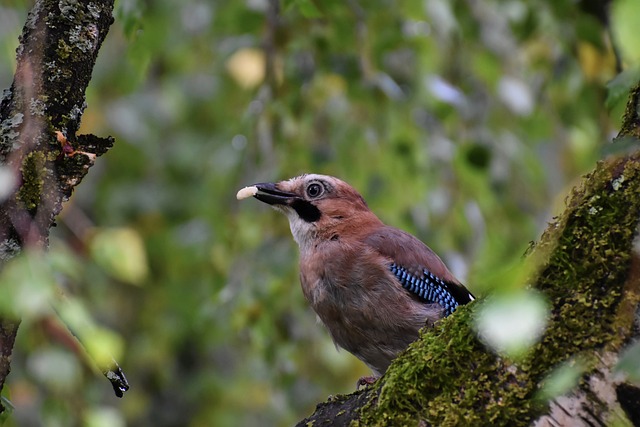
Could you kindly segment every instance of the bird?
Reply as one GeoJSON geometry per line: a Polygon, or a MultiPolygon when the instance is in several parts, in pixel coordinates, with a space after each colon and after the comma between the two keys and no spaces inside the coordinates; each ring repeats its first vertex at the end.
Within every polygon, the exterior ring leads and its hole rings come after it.
{"type": "Polygon", "coordinates": [[[238,201],[252,197],[271,206],[286,215],[294,239],[299,247],[299,276],[304,296],[328,331],[337,347],[345,349],[366,364],[372,371],[374,380],[384,374],[393,359],[419,336],[419,330],[425,326],[432,326],[439,320],[453,313],[458,306],[466,304],[475,299],[471,292],[453,275],[437,254],[421,241],[409,233],[385,224],[370,210],[363,197],[350,185],[335,177],[317,174],[304,174],[284,181],[259,183],[241,189],[237,194],[238,201]]]}

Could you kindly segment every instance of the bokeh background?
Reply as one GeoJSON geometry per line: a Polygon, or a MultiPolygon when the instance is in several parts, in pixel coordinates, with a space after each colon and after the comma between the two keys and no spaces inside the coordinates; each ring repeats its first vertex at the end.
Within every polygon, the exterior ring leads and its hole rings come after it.
{"type": "MultiPolygon", "coordinates": [[[[2,298],[23,316],[9,381],[2,394],[15,408],[6,421],[7,426],[286,426],[300,420],[329,395],[353,391],[357,378],[370,372],[347,352],[337,351],[300,294],[296,250],[285,218],[255,200],[235,201],[236,190],[254,182],[280,180],[306,172],[332,174],[352,183],[385,222],[411,232],[429,244],[476,295],[485,295],[494,288],[519,286],[521,258],[552,216],[562,210],[567,192],[593,166],[618,128],[628,86],[637,80],[639,1],[453,0],[219,0],[116,0],[114,25],[101,49],[87,96],[81,132],[115,136],[116,146],[100,159],[62,211],[47,254],[30,254],[0,279],[20,290],[2,298]],[[108,382],[52,334],[58,303],[76,328],[84,329],[91,343],[115,354],[132,386],[123,399],[116,399],[108,382]],[[624,73],[618,73],[612,38],[616,43],[624,73]],[[609,27],[602,6],[610,4],[614,11],[609,27]]],[[[11,86],[19,35],[32,1],[0,0],[0,88],[11,86]]]]}

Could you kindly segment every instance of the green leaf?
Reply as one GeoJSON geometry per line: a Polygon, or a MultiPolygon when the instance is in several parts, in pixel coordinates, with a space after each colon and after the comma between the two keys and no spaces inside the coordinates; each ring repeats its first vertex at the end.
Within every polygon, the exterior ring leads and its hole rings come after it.
{"type": "Polygon", "coordinates": [[[640,383],[640,342],[635,342],[635,343],[626,348],[622,353],[619,361],[614,371],[625,373],[628,379],[635,383],[640,383]]]}
{"type": "Polygon", "coordinates": [[[619,48],[625,62],[632,64],[638,64],[640,61],[640,38],[638,35],[638,28],[640,28],[640,2],[637,0],[617,0],[612,4],[611,11],[611,27],[614,37],[616,43],[619,48]]]}
{"type": "Polygon", "coordinates": [[[114,358],[119,358],[123,351],[124,345],[121,337],[111,330],[98,326],[82,301],[76,298],[69,297],[56,302],[56,311],[61,319],[73,335],[77,337],[90,357],[96,364],[101,369],[111,364],[114,358]]]}
{"type": "Polygon", "coordinates": [[[608,91],[605,106],[609,109],[611,109],[620,103],[625,101],[631,88],[640,80],[640,67],[636,66],[625,70],[617,75],[617,76],[608,82],[606,86],[608,91]]]}
{"type": "Polygon", "coordinates": [[[52,272],[44,254],[38,251],[26,251],[10,261],[0,275],[0,311],[5,315],[13,315],[24,318],[37,318],[46,313],[50,312],[50,303],[55,293],[55,284],[52,272]]]}
{"type": "Polygon", "coordinates": [[[114,408],[108,407],[103,407],[96,408],[87,412],[84,417],[84,425],[87,427],[122,427],[126,426],[126,422],[122,413],[114,408]]]}
{"type": "Polygon", "coordinates": [[[299,9],[301,13],[304,17],[312,19],[313,18],[319,18],[323,16],[322,12],[319,10],[312,0],[296,0],[294,3],[299,9]]]}
{"type": "Polygon", "coordinates": [[[7,411],[9,415],[12,413],[15,408],[11,401],[7,398],[4,396],[0,396],[0,401],[5,408],[5,411],[7,411]]]}
{"type": "Polygon", "coordinates": [[[111,228],[98,230],[90,242],[90,247],[91,253],[96,262],[114,277],[127,283],[138,285],[145,279],[148,273],[148,269],[146,253],[142,239],[135,230],[127,228],[111,228]]]}
{"type": "Polygon", "coordinates": [[[585,371],[586,367],[583,361],[579,359],[572,359],[555,368],[542,382],[540,390],[537,397],[543,400],[547,401],[567,393],[577,386],[581,376],[585,371]]]}
{"type": "Polygon", "coordinates": [[[631,137],[616,138],[612,143],[605,145],[602,149],[602,156],[604,157],[614,155],[620,155],[624,153],[629,153],[634,152],[640,149],[640,142],[637,138],[631,137]]]}
{"type": "Polygon", "coordinates": [[[478,309],[476,320],[474,325],[481,339],[497,352],[515,358],[523,356],[527,351],[540,337],[544,331],[547,321],[548,305],[543,296],[536,292],[527,290],[498,295],[488,298],[484,304],[478,309]]]}

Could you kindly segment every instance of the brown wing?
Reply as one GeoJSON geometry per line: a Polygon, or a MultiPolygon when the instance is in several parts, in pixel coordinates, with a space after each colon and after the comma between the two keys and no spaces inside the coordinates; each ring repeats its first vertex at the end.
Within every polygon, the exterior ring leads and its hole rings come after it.
{"type": "Polygon", "coordinates": [[[373,248],[379,253],[389,259],[389,267],[400,283],[405,289],[421,298],[430,302],[440,302],[437,298],[453,299],[455,303],[453,308],[459,304],[465,304],[474,299],[473,295],[459,282],[442,261],[431,249],[418,239],[410,234],[395,228],[386,226],[373,232],[365,238],[366,244],[373,248]]]}

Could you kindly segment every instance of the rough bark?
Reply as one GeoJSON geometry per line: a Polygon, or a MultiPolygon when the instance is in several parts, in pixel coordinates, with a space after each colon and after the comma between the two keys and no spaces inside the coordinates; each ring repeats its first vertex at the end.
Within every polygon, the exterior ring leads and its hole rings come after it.
{"type": "Polygon", "coordinates": [[[640,388],[614,372],[621,350],[640,335],[637,324],[640,295],[640,251],[636,237],[640,219],[640,154],[637,141],[640,137],[640,85],[632,90],[620,133],[613,144],[621,147],[599,163],[570,194],[565,212],[551,223],[527,258],[539,266],[528,284],[545,295],[552,307],[548,326],[541,340],[524,360],[512,361],[496,355],[479,341],[473,328],[473,313],[483,300],[464,307],[425,333],[399,357],[380,380],[370,387],[345,396],[338,396],[318,405],[314,414],[299,422],[297,426],[346,425],[470,425],[547,426],[640,425],[640,388]],[[539,391],[548,374],[561,363],[577,361],[584,366],[579,383],[571,392],[550,401],[540,398],[539,391]]]}
{"type": "MultiPolygon", "coordinates": [[[[7,177],[0,185],[10,190],[0,202],[0,267],[27,247],[46,247],[50,228],[63,205],[93,164],[96,157],[105,153],[113,144],[113,138],[102,138],[91,135],[76,135],[86,103],[85,94],[100,47],[113,21],[113,0],[76,1],[72,0],[38,0],[28,15],[17,50],[17,67],[11,88],[4,91],[0,105],[0,164],[7,177]]],[[[9,372],[11,355],[19,321],[15,319],[0,319],[0,391],[9,372]]]]}

